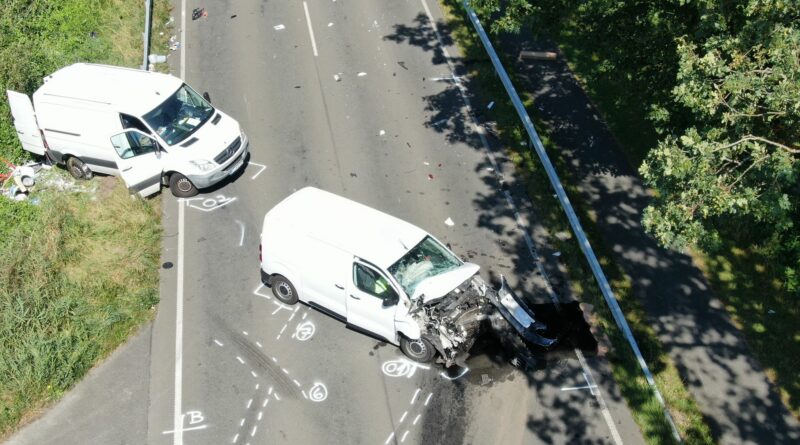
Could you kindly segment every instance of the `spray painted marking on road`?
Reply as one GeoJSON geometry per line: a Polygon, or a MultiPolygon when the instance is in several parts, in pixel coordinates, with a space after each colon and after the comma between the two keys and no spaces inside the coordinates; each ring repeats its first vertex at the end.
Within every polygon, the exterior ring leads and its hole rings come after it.
{"type": "Polygon", "coordinates": [[[390,377],[403,377],[410,378],[415,374],[417,369],[427,370],[431,367],[413,362],[403,358],[399,358],[397,359],[384,362],[381,369],[384,374],[390,377]]]}
{"type": "Polygon", "coordinates": [[[205,419],[200,410],[192,410],[185,413],[181,414],[180,419],[181,424],[180,428],[164,431],[161,433],[164,435],[171,434],[175,434],[174,438],[180,434],[180,436],[183,432],[206,429],[209,425],[204,423],[205,419]],[[183,426],[185,420],[187,416],[189,421],[188,426],[183,426]]]}
{"type": "Polygon", "coordinates": [[[260,167],[259,171],[252,176],[251,177],[250,179],[253,180],[261,174],[267,167],[266,165],[259,164],[252,161],[249,161],[249,164],[255,165],[259,167],[260,167]]]}
{"type": "Polygon", "coordinates": [[[195,198],[184,199],[186,206],[206,212],[210,212],[220,208],[237,200],[237,197],[230,198],[220,194],[212,198],[197,197],[195,198]]]}
{"type": "Polygon", "coordinates": [[[213,339],[214,343],[221,347],[224,347],[224,344],[218,340],[217,339],[213,339]]]}
{"type": "Polygon", "coordinates": [[[306,2],[304,0],[303,5],[304,9],[311,41],[314,56],[317,57],[318,53],[316,44],[315,40],[308,7],[306,2]]]}
{"type": "Polygon", "coordinates": [[[295,332],[292,334],[292,338],[302,342],[306,341],[313,337],[316,329],[314,324],[310,321],[304,321],[296,326],[295,332]]]}
{"type": "Polygon", "coordinates": [[[240,226],[241,230],[240,240],[239,245],[240,247],[243,246],[243,242],[245,233],[245,225],[239,220],[235,220],[236,223],[240,226]]]}
{"type": "Polygon", "coordinates": [[[448,380],[452,381],[462,377],[469,371],[469,367],[464,367],[461,373],[458,375],[454,377],[450,377],[444,372],[440,372],[440,376],[448,380]]]}

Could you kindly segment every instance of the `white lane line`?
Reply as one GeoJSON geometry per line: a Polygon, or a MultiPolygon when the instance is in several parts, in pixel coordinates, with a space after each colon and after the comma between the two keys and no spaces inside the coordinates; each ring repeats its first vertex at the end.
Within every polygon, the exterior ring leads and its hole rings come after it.
{"type": "Polygon", "coordinates": [[[223,343],[216,339],[213,339],[214,343],[221,347],[225,346],[224,345],[223,343]]]}
{"type": "Polygon", "coordinates": [[[430,392],[427,397],[424,403],[424,406],[427,406],[433,394],[430,392]]]}
{"type": "Polygon", "coordinates": [[[384,445],[388,445],[389,442],[394,438],[395,434],[393,431],[388,437],[384,444],[384,445]]]}
{"type": "Polygon", "coordinates": [[[236,356],[237,361],[241,362],[239,363],[241,364],[245,364],[244,360],[239,356],[236,356]]]}
{"type": "Polygon", "coordinates": [[[415,392],[410,401],[410,404],[413,405],[416,399],[419,394],[421,389],[419,388],[417,388],[415,392]]]}
{"type": "Polygon", "coordinates": [[[250,435],[251,435],[252,438],[255,434],[257,430],[257,426],[258,425],[254,426],[252,430],[250,435]]]}
{"type": "Polygon", "coordinates": [[[310,36],[312,44],[313,53],[316,58],[318,53],[311,21],[307,3],[305,0],[303,4],[304,9],[310,36]]]}
{"type": "Polygon", "coordinates": [[[406,417],[408,413],[408,411],[405,411],[401,417],[398,423],[399,424],[403,422],[406,417]]]}
{"type": "Polygon", "coordinates": [[[259,421],[262,419],[263,415],[263,411],[259,411],[257,418],[258,422],[259,421]]]}
{"type": "MultiPolygon", "coordinates": [[[[459,78],[455,76],[455,68],[452,59],[443,43],[436,24],[426,0],[420,0],[426,13],[439,45],[441,47],[455,84],[459,90],[462,100],[465,105],[467,115],[473,129],[478,135],[494,170],[498,172],[499,168],[490,147],[483,127],[478,125],[474,118],[474,114],[465,88],[459,78]]],[[[505,197],[508,204],[514,212],[517,220],[517,224],[520,228],[531,256],[534,260],[540,273],[545,279],[546,287],[553,302],[559,307],[560,303],[550,284],[545,270],[534,247],[527,228],[522,222],[512,196],[504,190],[505,197]]],[[[606,423],[616,444],[621,445],[623,444],[615,423],[611,416],[601,392],[598,389],[595,395],[606,423]]],[[[584,371],[594,385],[594,379],[582,353],[578,348],[573,348],[584,371]]]]}
{"type": "Polygon", "coordinates": [[[251,370],[250,372],[253,377],[254,378],[258,378],[258,376],[255,372],[251,370]]]}
{"type": "Polygon", "coordinates": [[[401,443],[404,442],[405,439],[409,432],[410,431],[406,430],[402,437],[400,441],[401,443]]]}
{"type": "Polygon", "coordinates": [[[180,76],[182,80],[185,80],[186,52],[187,47],[186,34],[186,0],[181,0],[181,37],[180,41],[182,42],[181,47],[180,54],[181,52],[180,61],[180,76]]]}
{"type": "Polygon", "coordinates": [[[232,443],[236,443],[238,440],[239,436],[238,432],[234,437],[232,441],[232,443]]]}
{"type": "Polygon", "coordinates": [[[267,397],[262,404],[262,408],[266,407],[269,401],[269,400],[267,397]]]}
{"type": "Polygon", "coordinates": [[[240,426],[241,428],[244,424],[246,419],[244,418],[243,417],[240,421],[240,426]]]}
{"type": "Polygon", "coordinates": [[[179,199],[178,204],[179,208],[178,229],[177,278],[176,301],[175,346],[175,365],[174,388],[174,415],[173,420],[175,433],[173,437],[173,445],[183,445],[183,428],[182,399],[182,345],[183,323],[183,290],[184,268],[184,237],[185,207],[183,204],[183,199],[179,199]]]}
{"type": "MultiPolygon", "coordinates": [[[[235,220],[236,223],[240,226],[241,230],[240,241],[239,246],[242,246],[243,244],[244,237],[245,233],[245,227],[243,223],[239,220],[235,220]]],[[[245,335],[247,335],[246,332],[245,335]]]]}
{"type": "Polygon", "coordinates": [[[418,414],[415,418],[412,424],[412,425],[416,425],[416,424],[420,418],[421,416],[421,414],[418,414]]]}
{"type": "Polygon", "coordinates": [[[263,348],[262,344],[259,342],[257,341],[255,342],[256,344],[259,348],[263,348]]]}
{"type": "Polygon", "coordinates": [[[249,409],[251,406],[253,401],[252,397],[251,400],[250,398],[247,404],[246,409],[249,409]]]}

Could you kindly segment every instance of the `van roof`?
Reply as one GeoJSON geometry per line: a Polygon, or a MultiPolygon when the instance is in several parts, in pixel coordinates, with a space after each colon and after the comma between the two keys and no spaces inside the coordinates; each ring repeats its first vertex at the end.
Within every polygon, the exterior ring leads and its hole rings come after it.
{"type": "Polygon", "coordinates": [[[386,269],[426,236],[427,232],[409,223],[387,214],[335,194],[312,187],[305,187],[286,198],[268,212],[267,219],[293,230],[300,230],[311,236],[373,263],[386,269]]]}
{"type": "Polygon", "coordinates": [[[37,94],[72,98],[104,104],[111,105],[118,111],[140,116],[150,111],[174,93],[183,83],[180,79],[169,75],[129,68],[106,65],[83,63],[77,63],[63,68],[46,77],[44,84],[38,89],[37,94]]]}

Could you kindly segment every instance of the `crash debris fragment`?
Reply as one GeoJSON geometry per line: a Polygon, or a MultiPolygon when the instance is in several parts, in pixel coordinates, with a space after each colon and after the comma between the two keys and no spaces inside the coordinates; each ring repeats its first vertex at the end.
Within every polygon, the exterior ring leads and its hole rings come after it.
{"type": "Polygon", "coordinates": [[[194,8],[192,12],[192,21],[197,20],[202,17],[208,17],[208,12],[204,9],[206,8],[197,7],[199,8],[194,8]]]}
{"type": "Polygon", "coordinates": [[[454,225],[454,221],[449,217],[445,221],[444,223],[449,226],[453,226],[454,225]]]}

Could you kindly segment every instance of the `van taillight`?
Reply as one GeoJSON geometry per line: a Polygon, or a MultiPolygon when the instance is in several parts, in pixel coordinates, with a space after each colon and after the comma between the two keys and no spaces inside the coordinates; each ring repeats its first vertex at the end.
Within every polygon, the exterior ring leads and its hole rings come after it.
{"type": "Polygon", "coordinates": [[[262,260],[262,246],[260,242],[259,247],[259,261],[261,264],[262,260]]]}

